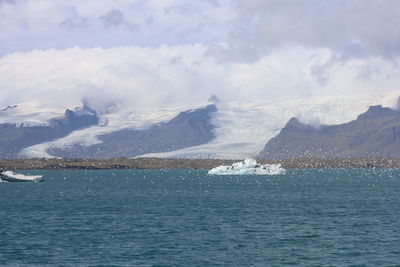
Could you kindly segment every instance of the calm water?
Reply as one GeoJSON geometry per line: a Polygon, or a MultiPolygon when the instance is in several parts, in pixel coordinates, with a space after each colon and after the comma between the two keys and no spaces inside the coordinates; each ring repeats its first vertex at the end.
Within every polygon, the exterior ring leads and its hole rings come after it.
{"type": "Polygon", "coordinates": [[[223,265],[231,266],[236,265],[278,266],[282,265],[323,266],[400,265],[400,170],[300,170],[290,171],[286,176],[262,177],[249,176],[229,177],[207,176],[206,171],[170,171],[118,170],[114,171],[27,171],[22,173],[44,174],[45,182],[39,184],[29,183],[0,183],[0,265],[13,265],[133,266],[172,265],[188,266],[223,265]]]}

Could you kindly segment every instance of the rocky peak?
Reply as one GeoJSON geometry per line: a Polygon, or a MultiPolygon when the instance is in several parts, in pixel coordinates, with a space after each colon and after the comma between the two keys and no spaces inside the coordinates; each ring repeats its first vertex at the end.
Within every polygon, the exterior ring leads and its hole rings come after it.
{"type": "Polygon", "coordinates": [[[383,105],[377,105],[375,106],[370,106],[368,110],[364,113],[358,116],[358,119],[368,119],[370,118],[384,116],[397,114],[400,112],[386,107],[381,106],[383,105]]]}

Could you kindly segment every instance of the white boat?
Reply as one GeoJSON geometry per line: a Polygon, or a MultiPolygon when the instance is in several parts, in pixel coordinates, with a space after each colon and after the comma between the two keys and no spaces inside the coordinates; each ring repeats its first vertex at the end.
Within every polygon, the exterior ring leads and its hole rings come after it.
{"type": "Polygon", "coordinates": [[[234,163],[230,166],[219,166],[210,170],[208,173],[210,175],[281,175],[286,173],[285,169],[281,168],[281,164],[266,164],[264,165],[258,164],[256,160],[252,159],[246,159],[241,162],[234,163]]]}
{"type": "Polygon", "coordinates": [[[15,173],[11,171],[2,171],[4,172],[0,172],[0,178],[2,181],[11,182],[39,182],[43,181],[43,176],[41,175],[36,175],[32,176],[20,174],[15,173]]]}

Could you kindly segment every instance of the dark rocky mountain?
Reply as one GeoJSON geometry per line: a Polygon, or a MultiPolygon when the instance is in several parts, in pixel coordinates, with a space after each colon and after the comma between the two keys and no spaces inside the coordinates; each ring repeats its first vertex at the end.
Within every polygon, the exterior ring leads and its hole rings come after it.
{"type": "Polygon", "coordinates": [[[211,104],[203,108],[182,112],[177,116],[168,122],[155,125],[148,129],[144,130],[126,129],[98,136],[102,143],[86,147],[75,145],[66,149],[60,149],[54,148],[47,151],[52,155],[59,157],[70,158],[82,157],[95,158],[133,157],[149,153],[167,152],[176,150],[187,147],[199,145],[209,142],[215,137],[213,130],[215,126],[211,124],[212,114],[218,110],[215,105],[211,104]]]}
{"type": "Polygon", "coordinates": [[[24,148],[34,145],[64,137],[74,131],[80,129],[95,125],[99,123],[99,119],[96,112],[85,106],[81,108],[77,108],[73,110],[66,110],[63,117],[59,118],[55,118],[50,121],[48,125],[40,126],[20,126],[13,124],[5,123],[7,124],[0,124],[0,158],[13,158],[18,157],[18,153],[24,148]]]}
{"type": "Polygon", "coordinates": [[[323,125],[315,127],[301,123],[298,119],[292,118],[281,131],[278,135],[270,140],[259,154],[259,158],[272,158],[276,159],[293,158],[338,158],[375,157],[400,157],[400,111],[380,106],[371,106],[366,113],[361,114],[357,119],[348,123],[337,125],[323,125]]]}

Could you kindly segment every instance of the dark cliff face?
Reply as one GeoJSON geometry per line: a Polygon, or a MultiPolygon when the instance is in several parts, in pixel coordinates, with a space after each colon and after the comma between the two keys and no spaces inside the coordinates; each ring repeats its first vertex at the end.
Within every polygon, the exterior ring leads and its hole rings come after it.
{"type": "Polygon", "coordinates": [[[172,151],[192,146],[200,145],[208,142],[215,138],[213,130],[215,127],[212,123],[212,114],[218,110],[215,105],[209,105],[203,108],[182,112],[170,121],[161,124],[155,125],[149,129],[145,130],[126,129],[99,136],[97,137],[103,142],[86,148],[76,145],[68,150],[52,149],[48,151],[51,155],[68,158],[82,157],[99,158],[128,157],[133,157],[149,153],[156,153],[172,151]]]}
{"type": "Polygon", "coordinates": [[[65,136],[76,130],[92,126],[99,123],[99,119],[95,112],[85,107],[81,108],[77,108],[73,110],[67,110],[62,118],[55,118],[50,121],[49,125],[43,126],[18,126],[14,124],[0,124],[0,158],[13,158],[18,157],[19,152],[23,149],[30,146],[54,140],[65,136]]]}
{"type": "Polygon", "coordinates": [[[278,159],[289,158],[309,158],[313,157],[318,158],[332,158],[347,157],[351,158],[360,157],[400,157],[400,111],[394,110],[380,106],[373,106],[355,120],[345,124],[328,126],[329,125],[321,125],[318,129],[309,125],[303,124],[295,118],[291,119],[278,135],[269,141],[259,155],[260,158],[274,158],[278,159]]]}

